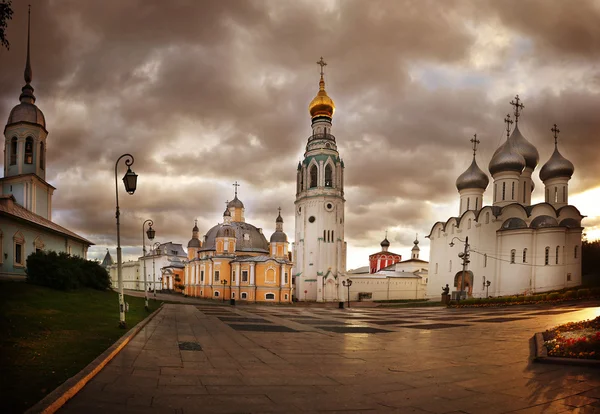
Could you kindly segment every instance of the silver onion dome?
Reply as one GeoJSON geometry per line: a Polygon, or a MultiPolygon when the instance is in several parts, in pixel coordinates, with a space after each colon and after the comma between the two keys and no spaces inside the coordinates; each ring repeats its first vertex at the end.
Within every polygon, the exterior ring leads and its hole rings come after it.
{"type": "Polygon", "coordinates": [[[541,180],[545,182],[546,181],[553,178],[564,177],[571,178],[574,172],[574,165],[568,160],[562,156],[558,150],[557,146],[555,146],[555,150],[550,158],[542,167],[539,174],[541,180]]]}
{"type": "Polygon", "coordinates": [[[496,150],[489,164],[489,170],[493,177],[496,173],[513,171],[521,173],[525,167],[526,163],[524,158],[516,149],[513,145],[511,140],[508,139],[496,150]]]}
{"type": "Polygon", "coordinates": [[[234,199],[228,203],[227,207],[230,208],[244,208],[244,204],[237,198],[237,194],[234,199]]]}
{"type": "Polygon", "coordinates": [[[459,191],[464,190],[462,189],[476,188],[485,190],[489,183],[489,179],[487,175],[479,168],[476,161],[474,156],[471,164],[468,169],[459,176],[456,181],[456,186],[459,191]]]}
{"type": "Polygon", "coordinates": [[[518,128],[518,123],[514,129],[509,139],[514,147],[518,153],[522,155],[528,168],[535,169],[539,161],[539,154],[535,146],[528,141],[521,133],[518,128]]]}

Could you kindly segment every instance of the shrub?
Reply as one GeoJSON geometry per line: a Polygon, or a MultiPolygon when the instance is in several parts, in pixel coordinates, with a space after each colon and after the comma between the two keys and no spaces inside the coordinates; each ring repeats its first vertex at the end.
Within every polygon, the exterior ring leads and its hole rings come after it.
{"type": "Polygon", "coordinates": [[[517,296],[513,296],[509,298],[509,302],[520,302],[522,301],[522,297],[517,296]]]}
{"type": "Polygon", "coordinates": [[[560,298],[560,293],[556,292],[549,293],[551,294],[546,295],[546,300],[556,300],[560,298]]]}
{"type": "Polygon", "coordinates": [[[87,287],[98,290],[105,290],[111,287],[111,283],[108,272],[98,264],[100,263],[90,261],[77,257],[73,257],[64,252],[58,253],[51,251],[47,252],[43,251],[39,251],[31,254],[27,259],[27,268],[26,270],[28,282],[60,290],[73,290],[82,287],[87,287]]]}
{"type": "Polygon", "coordinates": [[[586,288],[582,289],[577,290],[577,296],[578,298],[587,297],[590,295],[590,290],[586,288]]]}
{"type": "Polygon", "coordinates": [[[572,290],[568,290],[570,291],[566,291],[563,295],[564,300],[565,299],[569,299],[574,298],[577,296],[576,291],[572,290]]]}

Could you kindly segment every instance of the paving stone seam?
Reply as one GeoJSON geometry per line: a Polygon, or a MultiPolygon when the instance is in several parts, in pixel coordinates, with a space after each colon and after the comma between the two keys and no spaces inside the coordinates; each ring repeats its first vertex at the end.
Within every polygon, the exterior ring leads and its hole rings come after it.
{"type": "Polygon", "coordinates": [[[73,397],[111,361],[163,308],[162,303],[159,308],[130,330],[120,338],[110,347],[75,375],[67,380],[35,405],[26,411],[26,414],[42,413],[45,414],[53,414],[63,406],[67,401],[73,397]]]}

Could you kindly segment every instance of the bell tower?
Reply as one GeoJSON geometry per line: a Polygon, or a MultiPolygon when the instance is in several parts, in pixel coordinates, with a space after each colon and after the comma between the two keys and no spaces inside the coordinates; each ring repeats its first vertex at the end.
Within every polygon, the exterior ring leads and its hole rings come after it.
{"type": "Polygon", "coordinates": [[[298,300],[317,301],[338,301],[340,294],[340,276],[346,272],[346,243],[344,238],[345,203],[343,185],[344,164],[338,153],[336,139],[332,132],[332,119],[335,109],[335,104],[325,91],[324,70],[326,64],[322,57],[317,63],[320,67],[319,91],[309,105],[312,133],[308,139],[303,161],[298,164],[297,173],[297,186],[295,206],[295,240],[293,247],[295,294],[298,300]]]}
{"type": "Polygon", "coordinates": [[[51,221],[51,198],[55,188],[45,181],[46,173],[46,139],[48,134],[43,113],[35,104],[34,89],[31,85],[32,79],[32,70],[30,62],[30,11],[29,9],[28,25],[27,54],[24,75],[25,84],[19,97],[20,103],[11,110],[4,132],[5,139],[4,160],[4,178],[0,179],[0,194],[5,195],[10,194],[14,196],[17,203],[29,210],[51,221]]]}

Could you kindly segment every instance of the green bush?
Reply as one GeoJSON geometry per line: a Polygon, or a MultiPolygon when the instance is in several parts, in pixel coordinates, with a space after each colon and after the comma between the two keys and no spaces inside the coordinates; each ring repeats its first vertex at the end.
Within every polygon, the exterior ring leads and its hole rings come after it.
{"type": "Polygon", "coordinates": [[[582,289],[577,290],[577,297],[579,298],[586,297],[590,296],[590,290],[586,288],[582,289]]]}
{"type": "Polygon", "coordinates": [[[522,297],[517,296],[513,296],[509,298],[509,302],[523,302],[522,297]]]}
{"type": "Polygon", "coordinates": [[[60,290],[72,290],[84,287],[100,290],[105,290],[111,287],[111,283],[108,272],[96,262],[89,261],[78,257],[73,257],[64,252],[58,253],[51,251],[47,252],[43,251],[39,251],[31,254],[27,259],[27,282],[60,290]]]}
{"type": "Polygon", "coordinates": [[[565,299],[569,299],[577,297],[576,291],[572,290],[568,290],[570,291],[566,291],[563,295],[564,300],[565,299]]]}
{"type": "Polygon", "coordinates": [[[549,293],[551,294],[546,295],[546,300],[556,300],[560,298],[560,293],[556,292],[549,293]]]}
{"type": "Polygon", "coordinates": [[[530,295],[529,296],[525,296],[524,299],[525,302],[530,302],[534,300],[534,296],[530,295]]]}

